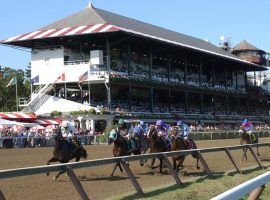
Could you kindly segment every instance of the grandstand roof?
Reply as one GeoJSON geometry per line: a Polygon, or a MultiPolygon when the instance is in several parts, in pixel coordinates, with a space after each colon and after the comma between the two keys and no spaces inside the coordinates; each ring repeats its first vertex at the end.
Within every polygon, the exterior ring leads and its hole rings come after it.
{"type": "Polygon", "coordinates": [[[29,33],[10,38],[1,42],[1,43],[19,46],[21,41],[32,40],[44,38],[60,37],[93,33],[104,32],[121,31],[161,41],[205,53],[222,57],[250,65],[259,69],[256,70],[264,70],[264,68],[240,59],[233,54],[203,40],[196,38],[170,30],[153,25],[123,16],[99,9],[89,5],[86,9],[57,21],[51,24],[29,33]]]}

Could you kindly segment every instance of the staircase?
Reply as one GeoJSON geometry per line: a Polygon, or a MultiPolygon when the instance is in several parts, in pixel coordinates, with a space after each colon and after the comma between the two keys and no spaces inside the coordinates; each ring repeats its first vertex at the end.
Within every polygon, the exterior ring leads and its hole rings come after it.
{"type": "Polygon", "coordinates": [[[22,101],[22,104],[18,105],[21,106],[21,107],[24,106],[26,107],[21,111],[24,112],[34,112],[38,110],[47,100],[50,96],[46,94],[53,88],[53,84],[49,83],[50,84],[43,85],[39,85],[38,89],[37,87],[36,89],[27,100],[22,101]]]}

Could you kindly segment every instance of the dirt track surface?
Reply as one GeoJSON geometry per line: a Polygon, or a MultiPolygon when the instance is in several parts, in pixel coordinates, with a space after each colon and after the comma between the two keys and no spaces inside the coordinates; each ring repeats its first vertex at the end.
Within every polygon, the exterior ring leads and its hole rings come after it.
{"type": "MultiPolygon", "coordinates": [[[[48,178],[45,174],[31,176],[19,177],[8,179],[0,179],[0,188],[7,200],[20,199],[34,200],[47,199],[80,199],[77,192],[73,186],[69,178],[65,175],[60,176],[59,180],[55,183],[51,178],[56,174],[52,172],[48,178]]],[[[85,176],[85,179],[80,182],[91,199],[106,199],[129,192],[135,191],[127,175],[117,170],[114,177],[109,177],[112,171],[113,165],[108,165],[99,167],[79,169],[74,172],[80,177],[85,176]]],[[[0,170],[25,167],[45,165],[52,154],[52,148],[36,148],[32,149],[0,149],[0,155],[1,159],[0,166],[0,170]]],[[[161,186],[164,184],[173,183],[174,181],[171,175],[167,173],[167,169],[164,169],[165,173],[163,174],[158,173],[158,169],[153,170],[149,168],[150,162],[148,161],[144,167],[140,167],[138,161],[130,163],[130,167],[137,179],[143,190],[150,187],[161,186]]],[[[225,152],[214,153],[202,154],[212,171],[216,173],[223,172],[234,169],[225,152]]],[[[178,173],[183,182],[187,182],[191,179],[205,175],[203,168],[197,170],[195,166],[195,160],[189,156],[184,163],[184,170],[187,175],[182,172],[178,173]]],[[[89,159],[106,158],[112,156],[112,146],[104,145],[85,146],[89,155],[89,159]]],[[[239,145],[239,140],[225,140],[223,141],[203,141],[197,142],[198,148],[205,148],[223,146],[239,145]]],[[[238,150],[231,152],[238,165],[243,168],[257,165],[253,157],[248,152],[248,162],[241,162],[242,151],[238,150]]],[[[263,147],[259,149],[261,154],[260,158],[265,166],[269,166],[270,161],[269,147],[263,147]]],[[[270,138],[263,138],[259,142],[269,142],[270,138]]]]}

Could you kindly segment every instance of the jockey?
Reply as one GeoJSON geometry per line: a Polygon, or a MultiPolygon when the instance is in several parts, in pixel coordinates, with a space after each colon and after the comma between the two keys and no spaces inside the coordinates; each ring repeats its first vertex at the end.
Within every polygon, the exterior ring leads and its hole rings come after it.
{"type": "Polygon", "coordinates": [[[165,139],[168,149],[172,148],[171,147],[171,141],[169,137],[170,127],[169,125],[165,123],[161,120],[157,120],[156,123],[156,128],[158,132],[159,137],[160,136],[163,136],[164,140],[165,139]]]}
{"type": "Polygon", "coordinates": [[[192,148],[192,145],[188,137],[190,130],[189,126],[182,121],[183,120],[178,120],[177,122],[177,126],[179,130],[178,132],[178,136],[182,138],[183,138],[185,144],[188,148],[192,148]]]}
{"type": "Polygon", "coordinates": [[[253,133],[252,135],[253,125],[250,121],[249,122],[247,118],[245,118],[241,125],[241,126],[246,132],[250,137],[250,138],[252,141],[256,140],[256,137],[253,133]]]}

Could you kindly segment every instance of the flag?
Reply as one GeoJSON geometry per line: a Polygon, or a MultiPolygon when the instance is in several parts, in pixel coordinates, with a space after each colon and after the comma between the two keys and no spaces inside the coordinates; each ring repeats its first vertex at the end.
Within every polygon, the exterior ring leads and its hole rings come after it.
{"type": "Polygon", "coordinates": [[[80,76],[79,77],[79,82],[82,82],[88,79],[88,71],[85,72],[85,73],[80,76]]]}
{"type": "Polygon", "coordinates": [[[16,85],[17,84],[17,80],[16,77],[13,77],[7,85],[6,87],[13,86],[11,85],[16,85]]]}
{"type": "Polygon", "coordinates": [[[35,76],[32,80],[31,78],[31,84],[38,83],[39,83],[39,75],[35,76]]]}
{"type": "Polygon", "coordinates": [[[58,77],[57,78],[55,82],[60,82],[58,81],[62,82],[60,81],[65,81],[65,73],[63,73],[58,77]]]}

